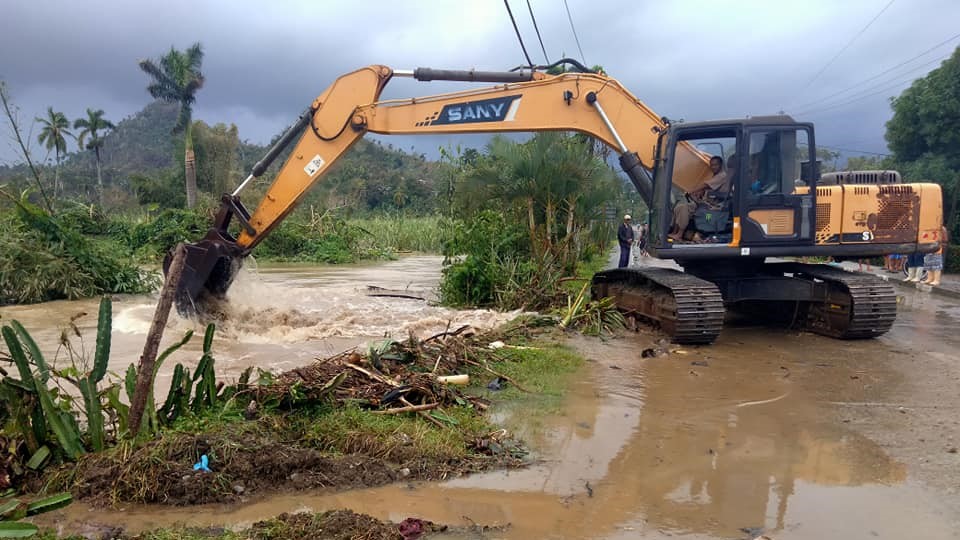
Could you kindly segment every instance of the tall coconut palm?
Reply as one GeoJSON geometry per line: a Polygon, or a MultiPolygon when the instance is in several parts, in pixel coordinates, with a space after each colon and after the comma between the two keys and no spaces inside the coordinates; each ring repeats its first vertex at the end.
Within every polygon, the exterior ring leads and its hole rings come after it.
{"type": "Polygon", "coordinates": [[[203,55],[201,44],[197,42],[184,51],[179,51],[172,47],[168,53],[157,60],[141,60],[138,66],[154,80],[146,87],[151,96],[166,102],[176,103],[180,104],[180,112],[173,134],[184,133],[185,153],[184,159],[187,207],[195,207],[197,194],[196,167],[192,136],[192,107],[196,99],[196,92],[203,86],[204,78],[200,71],[203,55]]]}
{"type": "Polygon", "coordinates": [[[67,137],[75,137],[69,130],[70,126],[70,122],[62,112],[54,111],[52,107],[48,107],[46,118],[37,117],[34,119],[42,125],[38,140],[46,149],[55,151],[56,161],[54,187],[54,198],[61,189],[59,177],[59,173],[61,161],[61,157],[66,154],[67,148],[67,137]]]}
{"type": "Polygon", "coordinates": [[[103,206],[103,185],[101,169],[101,149],[104,143],[104,139],[100,132],[114,129],[115,127],[113,123],[103,118],[104,112],[102,109],[94,110],[87,108],[87,118],[77,119],[74,123],[74,129],[81,129],[77,137],[79,146],[94,151],[96,160],[96,167],[99,196],[101,207],[103,206]]]}

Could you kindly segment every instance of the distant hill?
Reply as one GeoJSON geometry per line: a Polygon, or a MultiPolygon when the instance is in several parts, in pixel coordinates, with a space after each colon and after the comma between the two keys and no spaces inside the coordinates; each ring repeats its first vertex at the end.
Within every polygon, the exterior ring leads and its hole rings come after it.
{"type": "MultiPolygon", "coordinates": [[[[106,136],[102,152],[104,181],[109,185],[119,183],[132,173],[149,173],[175,165],[174,140],[171,133],[177,119],[178,105],[155,101],[138,112],[117,122],[107,114],[106,118],[115,121],[116,128],[106,136]]],[[[92,151],[76,149],[76,143],[71,140],[70,145],[74,150],[64,158],[61,173],[65,186],[88,186],[95,182],[95,159],[92,151]]],[[[30,173],[24,164],[11,167],[0,167],[0,179],[26,175],[30,173]]],[[[34,159],[42,158],[46,151],[34,142],[34,159]]]]}
{"type": "MultiPolygon", "coordinates": [[[[140,111],[116,124],[116,128],[106,137],[102,156],[105,168],[121,175],[170,167],[175,164],[173,128],[176,123],[179,108],[178,104],[155,101],[140,111]]],[[[80,156],[74,154],[71,158],[92,164],[94,159],[91,151],[86,151],[80,156]]]]}
{"type": "MultiPolygon", "coordinates": [[[[449,166],[426,160],[425,156],[373,141],[361,140],[333,166],[327,176],[311,192],[302,203],[326,207],[347,207],[356,211],[403,208],[416,212],[429,212],[439,203],[437,196],[446,192],[449,166]]],[[[104,183],[134,197],[130,176],[165,178],[173,190],[182,184],[182,142],[171,134],[178,112],[178,105],[156,101],[149,104],[140,111],[115,123],[117,127],[106,136],[102,154],[104,183]]],[[[211,191],[230,190],[240,182],[270,147],[241,140],[234,127],[207,126],[201,121],[195,129],[194,141],[197,146],[198,186],[211,191]],[[206,156],[216,156],[213,166],[206,156]],[[225,132],[234,142],[225,142],[225,132]],[[213,138],[204,137],[203,133],[213,134],[213,138]]],[[[97,192],[94,152],[76,150],[76,143],[71,143],[74,150],[64,158],[60,174],[68,195],[93,201],[97,192]]],[[[252,198],[263,192],[292,150],[292,145],[253,188],[252,198]]],[[[0,181],[29,177],[29,172],[25,164],[12,167],[0,167],[0,181]]],[[[27,187],[23,181],[15,181],[18,187],[27,187]]]]}

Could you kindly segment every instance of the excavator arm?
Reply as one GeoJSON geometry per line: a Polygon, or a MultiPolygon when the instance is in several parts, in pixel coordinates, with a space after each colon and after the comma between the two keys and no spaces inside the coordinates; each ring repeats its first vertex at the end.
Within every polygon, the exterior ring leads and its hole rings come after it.
{"type": "MultiPolygon", "coordinates": [[[[573,131],[589,134],[619,152],[621,165],[648,204],[652,202],[652,182],[647,171],[652,168],[659,135],[667,126],[666,122],[630,93],[617,80],[584,70],[553,75],[533,70],[506,72],[454,71],[420,68],[408,72],[375,64],[341,76],[315,100],[232,195],[224,195],[214,226],[202,241],[188,246],[188,262],[179,286],[178,307],[183,313],[197,310],[196,300],[205,292],[219,296],[225,293],[241,260],[279,224],[348,149],[367,133],[394,134],[573,131]],[[500,83],[486,87],[426,97],[379,101],[384,88],[394,77],[411,77],[421,81],[442,80],[500,83]],[[251,215],[239,200],[239,193],[251,180],[263,174],[275,158],[299,136],[298,142],[255,211],[251,215]],[[233,217],[240,223],[240,234],[235,239],[226,231],[233,217]]],[[[708,156],[685,144],[675,159],[691,162],[683,176],[672,180],[679,186],[690,191],[709,177],[708,156]]]]}

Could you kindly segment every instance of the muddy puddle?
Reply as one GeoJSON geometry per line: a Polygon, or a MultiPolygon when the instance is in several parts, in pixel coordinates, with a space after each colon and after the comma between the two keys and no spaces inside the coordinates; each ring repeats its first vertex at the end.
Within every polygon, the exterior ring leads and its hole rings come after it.
{"type": "Polygon", "coordinates": [[[523,426],[537,443],[541,462],[524,470],[481,474],[440,483],[412,483],[338,493],[304,492],[265,497],[239,505],[185,508],[132,507],[106,512],[75,504],[47,522],[61,526],[91,521],[119,525],[133,531],[174,524],[246,526],[279,513],[347,508],[393,522],[412,516],[452,525],[510,525],[502,530],[447,535],[452,538],[752,538],[762,532],[776,539],[954,538],[954,518],[936,497],[910,479],[906,465],[890,458],[881,446],[859,434],[844,413],[849,406],[881,400],[884,393],[905,384],[900,376],[875,358],[891,347],[881,340],[850,344],[813,336],[743,326],[730,328],[715,347],[682,349],[666,357],[641,359],[638,351],[655,344],[656,337],[645,333],[607,341],[577,337],[569,343],[589,358],[559,413],[537,418],[532,428],[524,415],[513,415],[506,423],[523,426]]]}
{"type": "MultiPolygon", "coordinates": [[[[213,348],[218,377],[234,378],[250,364],[276,373],[306,364],[318,357],[327,357],[359,345],[387,337],[403,339],[412,333],[422,338],[465,323],[484,328],[494,326],[510,318],[510,314],[500,314],[484,310],[453,310],[435,306],[428,301],[404,298],[368,296],[368,285],[396,291],[409,291],[423,297],[433,297],[440,278],[442,258],[437,256],[408,256],[395,261],[356,265],[257,265],[251,259],[238,276],[229,293],[230,309],[229,320],[219,323],[213,348]]],[[[17,319],[30,331],[48,359],[54,359],[58,367],[69,365],[70,358],[66,350],[58,347],[61,333],[75,315],[86,313],[75,321],[84,339],[73,342],[91,356],[95,344],[98,298],[78,301],[59,301],[33,305],[0,307],[0,321],[17,319]]],[[[138,361],[156,307],[156,296],[115,296],[110,370],[122,376],[129,363],[138,361]]],[[[167,361],[158,378],[158,386],[164,393],[174,366],[178,361],[192,367],[199,360],[204,325],[172,315],[160,350],[177,340],[191,328],[199,335],[167,361]]]]}

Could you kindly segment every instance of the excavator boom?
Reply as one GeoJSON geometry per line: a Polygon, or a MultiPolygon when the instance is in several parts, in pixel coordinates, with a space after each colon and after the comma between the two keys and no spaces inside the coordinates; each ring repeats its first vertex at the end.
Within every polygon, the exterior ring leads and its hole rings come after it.
{"type": "MultiPolygon", "coordinates": [[[[403,71],[376,64],[343,75],[321,93],[232,195],[224,195],[216,222],[203,240],[188,246],[188,257],[178,296],[178,309],[186,313],[198,310],[198,301],[205,292],[219,296],[225,293],[243,257],[268,235],[297,205],[309,190],[351,146],[367,133],[408,134],[561,131],[579,131],[599,139],[621,154],[621,163],[638,190],[649,203],[653,192],[648,170],[652,168],[659,135],[667,123],[611,77],[588,71],[574,61],[564,60],[580,70],[553,75],[540,71],[489,72],[422,69],[403,71]],[[379,101],[383,88],[395,77],[410,77],[422,81],[443,80],[500,83],[475,89],[425,97],[379,101]],[[249,182],[264,173],[274,159],[299,136],[299,140],[260,204],[250,214],[242,203],[238,195],[249,182]],[[236,239],[226,230],[234,218],[241,224],[236,239]]],[[[683,147],[676,158],[690,163],[682,177],[673,179],[680,187],[694,187],[710,175],[709,156],[688,145],[683,147]]]]}

